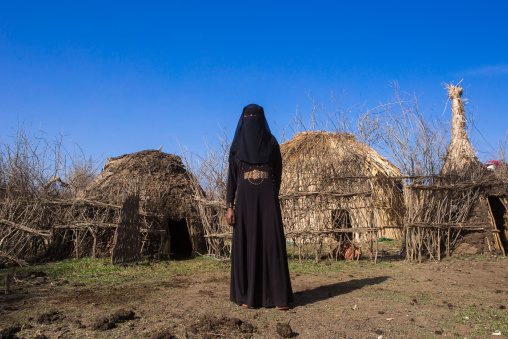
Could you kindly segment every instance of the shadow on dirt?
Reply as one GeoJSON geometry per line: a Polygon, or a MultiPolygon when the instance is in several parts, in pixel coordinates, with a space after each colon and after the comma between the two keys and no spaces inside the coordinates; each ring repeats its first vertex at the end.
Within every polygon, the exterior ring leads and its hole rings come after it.
{"type": "Polygon", "coordinates": [[[380,276],[380,277],[360,279],[355,279],[348,281],[327,285],[301,291],[295,292],[295,298],[294,307],[303,306],[344,294],[346,294],[355,290],[363,288],[365,286],[380,284],[391,277],[386,276],[380,276]]]}

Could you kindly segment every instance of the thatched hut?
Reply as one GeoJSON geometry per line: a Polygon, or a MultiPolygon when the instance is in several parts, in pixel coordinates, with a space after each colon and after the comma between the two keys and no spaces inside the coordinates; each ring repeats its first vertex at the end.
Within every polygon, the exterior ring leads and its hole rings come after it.
{"type": "Polygon", "coordinates": [[[289,238],[297,236],[301,238],[315,236],[332,239],[350,229],[349,237],[355,240],[365,240],[366,230],[388,238],[401,238],[401,232],[399,228],[403,223],[404,207],[401,186],[401,171],[368,145],[356,141],[353,135],[338,133],[318,131],[298,133],[290,140],[281,144],[281,152],[283,160],[283,172],[280,196],[286,234],[289,238]]]}
{"type": "Polygon", "coordinates": [[[448,85],[447,89],[449,98],[452,102],[452,138],[447,150],[443,165],[438,176],[423,184],[416,182],[406,186],[408,211],[406,217],[407,221],[406,244],[408,259],[422,259],[422,252],[428,253],[430,257],[439,260],[444,249],[446,256],[455,255],[471,255],[498,251],[505,254],[508,243],[508,208],[507,191],[502,179],[486,167],[477,159],[475,151],[470,142],[465,128],[466,122],[464,104],[461,98],[463,90],[460,86],[448,85]]]}
{"type": "Polygon", "coordinates": [[[471,205],[468,209],[468,213],[464,215],[462,221],[468,224],[483,224],[486,230],[485,235],[473,230],[468,233],[467,226],[463,231],[463,235],[459,240],[455,249],[455,253],[464,254],[474,254],[496,249],[505,254],[508,247],[508,195],[503,181],[492,171],[486,168],[476,157],[476,153],[467,136],[464,104],[462,98],[463,89],[459,86],[449,85],[447,89],[449,98],[452,102],[452,138],[447,150],[445,161],[439,176],[444,176],[444,181],[450,181],[455,184],[466,181],[480,183],[475,189],[475,199],[471,200],[471,205]]]}
{"type": "MultiPolygon", "coordinates": [[[[84,194],[87,199],[114,205],[121,205],[128,187],[134,187],[138,192],[140,199],[140,211],[146,212],[157,215],[159,221],[148,225],[141,225],[146,231],[144,235],[144,245],[154,247],[169,248],[171,253],[176,256],[191,256],[195,251],[202,252],[205,248],[202,225],[192,199],[193,191],[192,187],[194,178],[185,168],[178,156],[155,150],[146,150],[136,153],[123,155],[118,157],[109,159],[102,171],[85,190],[84,194]],[[155,234],[160,235],[162,230],[169,236],[157,241],[155,234]]],[[[156,252],[161,248],[155,248],[156,252]]]]}

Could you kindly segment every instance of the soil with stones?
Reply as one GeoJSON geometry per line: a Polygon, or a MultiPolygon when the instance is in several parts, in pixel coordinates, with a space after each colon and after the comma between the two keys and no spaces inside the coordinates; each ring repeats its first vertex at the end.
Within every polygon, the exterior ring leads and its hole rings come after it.
{"type": "Polygon", "coordinates": [[[65,277],[52,278],[36,273],[21,277],[14,282],[8,295],[0,294],[0,338],[78,338],[83,337],[106,338],[366,338],[436,338],[445,336],[461,338],[470,338],[496,335],[507,337],[498,319],[508,319],[508,258],[493,258],[456,259],[418,264],[401,261],[380,260],[376,266],[367,261],[352,262],[330,269],[333,265],[307,263],[316,269],[291,269],[291,279],[295,295],[295,302],[289,310],[283,311],[272,308],[249,309],[229,302],[229,275],[227,269],[190,275],[174,275],[151,281],[140,275],[125,283],[107,286],[65,283],[65,277]]]}

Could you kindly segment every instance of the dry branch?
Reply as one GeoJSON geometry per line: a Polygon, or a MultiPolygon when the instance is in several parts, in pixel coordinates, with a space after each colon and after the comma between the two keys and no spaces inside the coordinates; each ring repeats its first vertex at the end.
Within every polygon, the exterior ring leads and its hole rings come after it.
{"type": "MultiPolygon", "coordinates": [[[[122,209],[120,205],[110,204],[99,201],[94,201],[89,199],[79,198],[73,199],[61,199],[45,200],[46,203],[50,205],[74,206],[79,206],[81,205],[91,207],[98,207],[118,210],[122,209]]],[[[163,215],[144,211],[139,211],[139,215],[147,217],[156,218],[162,218],[163,215]]]]}
{"type": "Polygon", "coordinates": [[[51,232],[47,231],[38,230],[34,228],[25,226],[20,224],[17,224],[8,220],[2,219],[0,219],[0,224],[2,224],[6,225],[10,227],[13,227],[22,231],[34,234],[42,237],[46,237],[46,238],[51,236],[51,232]]]}
{"type": "Polygon", "coordinates": [[[4,253],[0,252],[0,258],[6,259],[9,261],[13,262],[18,265],[21,266],[28,266],[28,263],[25,261],[21,259],[13,257],[4,253]]]}
{"type": "Polygon", "coordinates": [[[372,191],[357,192],[351,193],[344,193],[340,191],[323,191],[319,192],[299,192],[284,194],[279,195],[279,200],[287,200],[299,198],[304,197],[318,197],[316,196],[324,197],[347,198],[358,196],[368,196],[372,195],[372,191]]]}

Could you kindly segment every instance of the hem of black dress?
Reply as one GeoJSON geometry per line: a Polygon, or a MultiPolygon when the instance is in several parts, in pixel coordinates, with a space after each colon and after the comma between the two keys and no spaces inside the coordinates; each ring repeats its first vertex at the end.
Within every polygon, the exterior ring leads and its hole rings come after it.
{"type": "Polygon", "coordinates": [[[288,301],[288,303],[284,305],[277,305],[273,304],[267,305],[260,304],[262,305],[250,305],[246,302],[240,302],[230,299],[230,301],[238,305],[239,306],[247,305],[248,308],[266,308],[285,307],[290,307],[291,309],[291,303],[292,305],[293,301],[288,301]]]}

